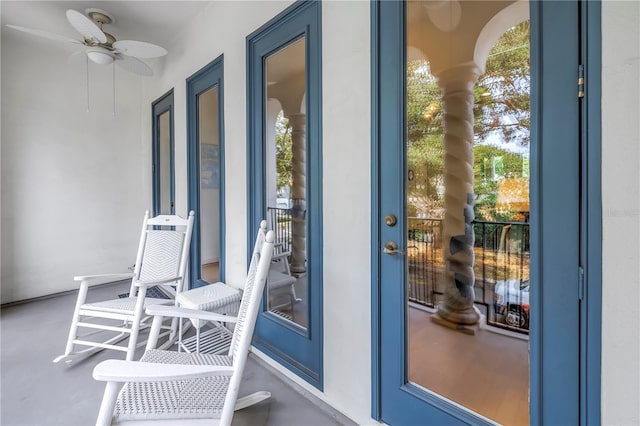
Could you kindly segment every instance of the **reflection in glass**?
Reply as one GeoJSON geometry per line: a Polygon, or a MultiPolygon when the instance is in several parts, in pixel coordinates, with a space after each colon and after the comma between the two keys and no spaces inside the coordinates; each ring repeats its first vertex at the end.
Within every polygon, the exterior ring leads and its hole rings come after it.
{"type": "Polygon", "coordinates": [[[457,6],[437,13],[451,14],[449,21],[431,19],[436,15],[427,2],[410,2],[407,8],[406,122],[407,302],[407,375],[409,381],[500,423],[529,424],[529,192],[529,98],[530,92],[529,21],[517,22],[497,40],[489,53],[484,73],[467,62],[459,62],[460,52],[468,45],[474,46],[478,34],[459,28],[465,23],[455,11],[471,12],[481,2],[485,14],[492,6],[497,14],[507,3],[461,1],[457,6]]]}
{"type": "Polygon", "coordinates": [[[270,229],[276,230],[276,247],[267,285],[268,291],[268,307],[270,311],[303,327],[307,327],[308,307],[307,293],[306,224],[307,176],[306,146],[305,82],[306,78],[305,59],[305,37],[289,44],[265,59],[266,127],[265,137],[266,157],[266,171],[267,217],[270,229]]]}
{"type": "Polygon", "coordinates": [[[219,281],[220,239],[219,221],[220,217],[220,198],[219,191],[220,187],[219,122],[219,114],[218,85],[198,95],[198,134],[200,169],[200,212],[199,210],[200,236],[201,278],[211,283],[219,281]]]}
{"type": "Polygon", "coordinates": [[[171,163],[170,165],[171,155],[170,112],[166,111],[157,117],[158,123],[159,154],[160,206],[160,210],[159,214],[167,215],[172,214],[173,202],[171,198],[171,163]]]}

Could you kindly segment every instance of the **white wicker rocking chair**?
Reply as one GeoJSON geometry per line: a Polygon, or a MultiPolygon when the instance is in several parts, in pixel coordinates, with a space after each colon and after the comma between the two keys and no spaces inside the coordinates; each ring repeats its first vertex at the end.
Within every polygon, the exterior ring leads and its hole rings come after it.
{"type": "MultiPolygon", "coordinates": [[[[175,295],[183,289],[195,212],[190,212],[187,219],[174,215],[160,215],[149,219],[149,211],[145,211],[140,240],[133,273],[80,276],[73,278],[81,283],[64,354],[56,358],[54,362],[64,361],[68,364],[87,357],[104,349],[108,349],[126,352],[126,360],[132,360],[137,346],[145,344],[137,342],[140,329],[150,327],[150,317],[143,318],[144,310],[147,306],[161,304],[174,304],[175,295]],[[115,281],[127,278],[132,279],[128,296],[94,303],[86,303],[89,284],[108,280],[115,281]],[[168,298],[158,298],[146,297],[148,288],[154,286],[162,286],[162,293],[168,298]],[[87,329],[92,330],[79,335],[79,329],[87,329]],[[126,346],[117,343],[129,338],[126,346]]],[[[175,339],[177,332],[177,321],[173,320],[170,326],[164,326],[163,336],[169,334],[168,345],[175,339]]]]}
{"type": "Polygon", "coordinates": [[[144,422],[181,425],[192,424],[211,424],[230,425],[235,410],[247,407],[270,397],[270,392],[263,391],[238,399],[238,393],[272,256],[274,236],[273,231],[268,231],[260,253],[253,253],[237,319],[214,313],[167,306],[152,306],[147,309],[147,313],[155,315],[146,350],[140,361],[136,362],[116,360],[103,361],[94,368],[93,377],[97,380],[107,382],[96,425],[139,423],[144,422]],[[227,355],[218,355],[157,350],[153,349],[156,344],[162,317],[177,317],[198,318],[203,320],[235,322],[232,344],[227,355]],[[122,381],[125,385],[120,389],[122,381]]]}

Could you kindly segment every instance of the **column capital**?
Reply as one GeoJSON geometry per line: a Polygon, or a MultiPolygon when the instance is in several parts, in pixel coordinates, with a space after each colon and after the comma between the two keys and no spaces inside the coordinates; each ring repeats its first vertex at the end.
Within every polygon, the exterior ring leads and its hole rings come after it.
{"type": "Polygon", "coordinates": [[[438,72],[435,76],[437,79],[439,87],[445,92],[456,91],[472,91],[475,84],[476,83],[481,72],[479,67],[475,63],[471,62],[469,63],[461,64],[438,72]]]}

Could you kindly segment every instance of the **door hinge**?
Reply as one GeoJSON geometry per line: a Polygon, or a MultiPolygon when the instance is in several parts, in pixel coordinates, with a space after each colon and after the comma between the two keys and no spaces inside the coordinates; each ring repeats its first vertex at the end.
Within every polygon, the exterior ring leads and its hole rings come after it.
{"type": "Polygon", "coordinates": [[[581,266],[579,269],[579,286],[578,293],[579,301],[583,301],[585,297],[585,277],[584,270],[581,266]]]}
{"type": "Polygon", "coordinates": [[[578,98],[584,98],[585,94],[585,90],[584,92],[585,86],[584,69],[584,65],[579,65],[578,70],[578,98]]]}

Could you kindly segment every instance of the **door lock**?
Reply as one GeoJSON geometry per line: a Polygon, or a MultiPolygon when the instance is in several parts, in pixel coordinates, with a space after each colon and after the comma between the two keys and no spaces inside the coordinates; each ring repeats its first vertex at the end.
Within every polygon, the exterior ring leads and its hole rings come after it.
{"type": "Polygon", "coordinates": [[[400,254],[404,254],[406,253],[398,249],[398,246],[396,242],[392,241],[388,241],[384,244],[383,251],[383,252],[390,255],[400,254]]]}
{"type": "Polygon", "coordinates": [[[393,214],[389,214],[385,216],[385,224],[390,227],[392,227],[396,225],[397,223],[397,217],[393,214]]]}

